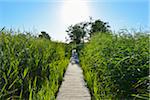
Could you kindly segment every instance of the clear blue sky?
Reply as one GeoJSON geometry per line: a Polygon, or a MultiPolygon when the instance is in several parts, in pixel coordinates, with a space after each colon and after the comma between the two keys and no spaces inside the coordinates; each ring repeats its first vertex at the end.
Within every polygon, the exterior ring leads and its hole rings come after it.
{"type": "Polygon", "coordinates": [[[65,31],[70,24],[79,23],[82,19],[83,21],[88,20],[89,16],[92,16],[94,20],[95,19],[100,19],[103,21],[109,22],[110,25],[112,30],[118,31],[119,29],[126,28],[134,28],[138,29],[141,25],[141,27],[150,28],[150,0],[76,0],[72,0],[73,2],[68,4],[68,0],[0,0],[0,27],[1,29],[4,25],[7,28],[19,29],[23,30],[40,32],[41,31],[45,31],[49,33],[50,35],[54,40],[65,41],[65,37],[67,36],[67,32],[66,34],[65,31]]]}

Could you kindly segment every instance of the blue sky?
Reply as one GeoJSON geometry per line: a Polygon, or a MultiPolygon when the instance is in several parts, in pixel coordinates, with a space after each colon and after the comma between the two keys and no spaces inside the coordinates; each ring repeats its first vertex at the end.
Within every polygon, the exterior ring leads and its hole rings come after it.
{"type": "Polygon", "coordinates": [[[119,29],[126,28],[130,29],[133,28],[138,29],[141,27],[150,28],[150,18],[149,20],[150,12],[150,1],[148,0],[75,0],[77,1],[73,0],[72,4],[70,1],[66,0],[0,0],[0,27],[1,29],[4,25],[7,28],[12,28],[17,30],[17,29],[29,31],[34,31],[37,33],[41,31],[45,31],[49,33],[53,40],[65,41],[65,37],[67,36],[67,32],[66,34],[65,31],[69,25],[77,23],[81,21],[88,21],[90,15],[91,17],[92,15],[93,19],[100,19],[103,21],[109,22],[110,25],[112,30],[118,31],[119,29]]]}

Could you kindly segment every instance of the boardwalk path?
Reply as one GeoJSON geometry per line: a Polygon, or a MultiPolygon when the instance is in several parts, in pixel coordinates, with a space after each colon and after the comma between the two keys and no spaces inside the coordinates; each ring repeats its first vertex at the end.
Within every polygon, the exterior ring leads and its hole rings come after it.
{"type": "Polygon", "coordinates": [[[84,82],[82,70],[79,65],[75,64],[71,65],[73,64],[69,64],[69,65],[66,72],[64,77],[64,81],[63,81],[58,93],[56,100],[91,100],[91,97],[89,92],[86,86],[85,87],[85,82],[84,82]]]}

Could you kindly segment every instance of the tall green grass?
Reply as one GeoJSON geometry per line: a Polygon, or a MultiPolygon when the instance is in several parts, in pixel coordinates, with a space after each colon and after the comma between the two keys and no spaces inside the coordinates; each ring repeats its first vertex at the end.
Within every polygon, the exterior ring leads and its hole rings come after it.
{"type": "Polygon", "coordinates": [[[119,100],[139,99],[148,100],[149,98],[149,34],[143,33],[136,33],[132,35],[130,34],[117,34],[117,35],[110,33],[97,33],[89,42],[85,44],[85,46],[80,53],[80,57],[81,65],[84,71],[85,79],[92,95],[93,100],[102,100],[106,99],[119,100]]]}
{"type": "Polygon", "coordinates": [[[44,100],[54,100],[59,87],[62,80],[63,75],[69,61],[69,49],[67,49],[67,45],[63,43],[53,42],[49,40],[45,39],[38,38],[29,34],[26,35],[18,33],[14,35],[10,34],[12,33],[8,31],[4,31],[0,33],[0,100],[3,99],[1,100],[9,99],[7,100],[15,99],[44,100]]]}

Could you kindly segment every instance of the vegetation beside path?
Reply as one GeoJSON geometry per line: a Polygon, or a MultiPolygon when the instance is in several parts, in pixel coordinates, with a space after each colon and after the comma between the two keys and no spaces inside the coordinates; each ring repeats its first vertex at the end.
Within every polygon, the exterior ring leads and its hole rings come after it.
{"type": "Polygon", "coordinates": [[[0,32],[0,100],[10,99],[45,100],[55,100],[58,89],[62,81],[63,75],[69,62],[71,51],[72,49],[76,49],[79,54],[79,61],[84,73],[85,80],[90,91],[92,96],[92,100],[111,99],[109,100],[132,99],[139,99],[148,100],[149,98],[149,58],[149,34],[141,32],[137,32],[133,34],[128,34],[128,32],[124,32],[116,34],[111,32],[109,24],[100,20],[94,20],[89,20],[91,21],[78,23],[70,26],[67,31],[69,38],[65,40],[70,44],[52,41],[48,33],[42,31],[39,36],[34,36],[28,33],[23,34],[19,32],[8,31],[3,28],[0,32]]]}
{"type": "Polygon", "coordinates": [[[83,69],[85,77],[85,79],[90,90],[94,100],[112,99],[116,100],[125,99],[144,99],[148,100],[149,98],[149,35],[145,33],[136,33],[132,35],[130,34],[115,34],[117,35],[110,33],[95,33],[96,35],[92,37],[90,41],[84,45],[86,46],[81,50],[80,55],[80,63],[83,69]]]}
{"type": "Polygon", "coordinates": [[[30,34],[26,34],[16,33],[14,35],[9,31],[2,31],[0,34],[0,100],[20,99],[39,100],[51,100],[55,99],[55,96],[57,92],[63,77],[64,72],[69,62],[70,51],[66,48],[69,48],[67,44],[56,42],[52,42],[51,40],[39,37],[31,36],[30,34]]]}

